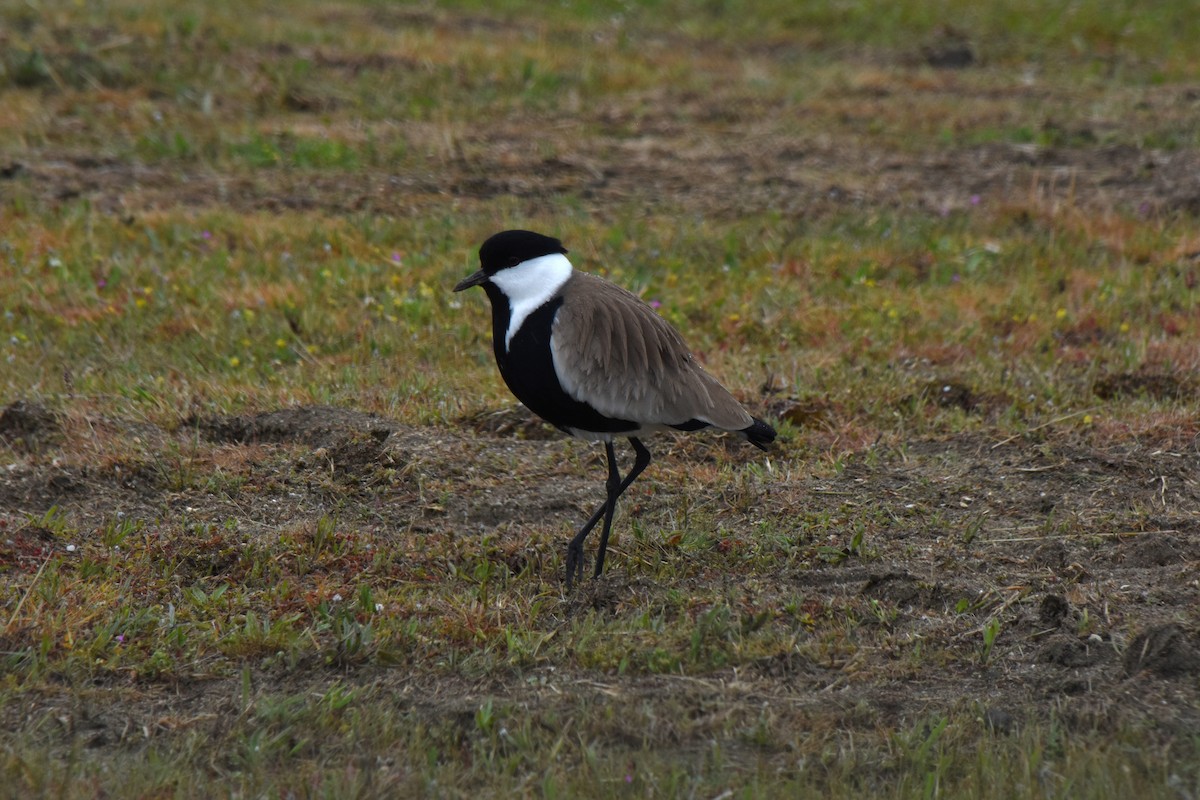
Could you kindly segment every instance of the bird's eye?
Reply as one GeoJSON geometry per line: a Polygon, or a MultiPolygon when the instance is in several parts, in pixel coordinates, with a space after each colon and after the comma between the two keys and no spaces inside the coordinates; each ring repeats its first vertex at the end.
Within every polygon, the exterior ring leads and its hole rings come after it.
{"type": "Polygon", "coordinates": [[[515,256],[506,259],[506,267],[513,267],[517,266],[520,262],[519,258],[515,256]]]}

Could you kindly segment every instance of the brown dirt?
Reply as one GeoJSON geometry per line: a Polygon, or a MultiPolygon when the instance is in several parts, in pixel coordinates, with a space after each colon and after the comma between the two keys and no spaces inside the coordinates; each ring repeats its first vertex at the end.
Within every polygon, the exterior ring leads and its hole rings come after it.
{"type": "MultiPolygon", "coordinates": [[[[765,212],[810,219],[849,208],[915,209],[937,214],[993,200],[1004,204],[1063,203],[1089,210],[1121,208],[1143,214],[1200,213],[1200,155],[1193,149],[1165,150],[1122,144],[1098,145],[1091,130],[1058,131],[1052,119],[1043,122],[1049,133],[1080,144],[1047,145],[994,143],[909,150],[856,130],[912,86],[866,83],[834,97],[812,101],[831,121],[811,133],[806,108],[747,95],[732,87],[701,93],[667,87],[621,98],[620,104],[547,113],[538,119],[536,143],[532,143],[529,120],[523,116],[463,128],[410,121],[388,134],[404,138],[412,151],[425,153],[430,161],[403,173],[374,169],[342,174],[269,170],[224,174],[210,168],[140,163],[93,153],[42,148],[0,164],[0,185],[13,180],[39,202],[51,204],[83,198],[106,212],[130,216],[158,208],[219,206],[234,210],[311,209],[334,214],[364,211],[393,215],[419,208],[516,198],[535,208],[571,195],[598,209],[644,204],[718,217],[735,217],[765,212]]],[[[1007,87],[982,96],[947,77],[915,90],[952,108],[956,103],[987,102],[1002,110],[1012,103],[1032,102],[1033,90],[1007,87]]],[[[1177,87],[1144,89],[1143,108],[1175,108],[1194,104],[1195,98],[1177,87]]],[[[299,126],[308,113],[325,113],[336,98],[288,96],[284,106],[301,117],[286,123],[299,126]]],[[[337,71],[350,56],[315,51],[309,54],[321,69],[337,71]]],[[[744,54],[726,54],[732,66],[744,54]]]]}
{"type": "MultiPolygon", "coordinates": [[[[750,527],[750,516],[784,523],[826,512],[843,531],[863,519],[870,530],[860,549],[798,545],[809,553],[770,574],[755,573],[731,593],[759,598],[799,598],[817,623],[849,611],[869,620],[847,640],[825,642],[824,656],[796,649],[698,679],[646,674],[614,678],[539,668],[475,680],[442,677],[432,683],[404,669],[357,668],[353,680],[406,710],[443,721],[460,711],[468,721],[481,699],[494,696],[546,715],[589,695],[598,702],[672,702],[703,713],[755,717],[766,702],[783,715],[837,714],[843,725],[869,730],[949,709],[974,709],[982,725],[1006,733],[1053,710],[1064,721],[1087,728],[1151,722],[1167,736],[1200,727],[1200,484],[1194,460],[1141,442],[1102,452],[1075,441],[997,442],[965,435],[910,443],[903,452],[884,453],[873,466],[860,459],[832,476],[796,475],[738,509],[737,498],[715,512],[726,530],[750,527]],[[994,616],[1001,627],[990,658],[981,657],[983,625],[994,616]],[[913,643],[942,655],[938,663],[909,655],[913,643]]],[[[155,519],[184,510],[194,520],[240,519],[244,536],[272,536],[330,512],[361,516],[382,543],[400,547],[414,536],[492,533],[516,570],[553,582],[547,554],[564,543],[528,538],[527,529],[557,519],[564,531],[596,503],[603,469],[588,445],[552,436],[520,409],[465,419],[454,429],[413,428],[397,421],[338,408],[302,407],[249,416],[190,418],[172,432],[114,419],[85,421],[108,431],[113,452],[136,452],[134,441],[190,447],[195,463],[219,462],[247,480],[235,497],[191,485],[141,457],[107,458],[103,467],[82,465],[63,448],[83,423],[24,402],[5,409],[6,430],[20,430],[23,454],[0,481],[0,520],[40,514],[57,504],[87,528],[119,512],[155,519]],[[419,495],[418,482],[451,481],[460,488],[435,502],[419,495]],[[494,475],[512,476],[499,490],[494,475]]],[[[139,685],[119,712],[102,700],[50,694],[8,714],[53,714],[86,731],[92,748],[194,727],[219,732],[225,707],[235,708],[241,683],[210,677],[195,685],[139,685]]],[[[654,528],[658,513],[683,501],[688,470],[753,453],[714,437],[678,436],[655,441],[656,462],[623,513],[654,528]]],[[[561,620],[590,611],[617,616],[668,589],[629,575],[618,549],[607,575],[562,601],[561,620]]],[[[36,525],[0,546],[0,564],[31,569],[45,544],[36,525]]],[[[712,734],[697,721],[687,727],[647,731],[650,740],[685,746],[712,734]]],[[[319,670],[310,676],[290,674],[274,685],[315,689],[347,675],[319,670]]],[[[218,575],[227,556],[215,551],[180,569],[218,575]]],[[[720,580],[720,575],[691,574],[677,588],[720,580]]],[[[662,557],[686,561],[686,554],[666,549],[662,557]]]]}
{"type": "Polygon", "coordinates": [[[530,153],[522,126],[474,134],[470,157],[453,157],[440,164],[438,173],[329,175],[276,171],[235,177],[103,159],[84,154],[44,151],[5,166],[9,180],[20,180],[39,201],[51,204],[83,197],[110,213],[129,214],[164,208],[220,205],[233,210],[319,210],[332,213],[369,212],[392,215],[449,201],[465,203],[517,197],[535,206],[572,194],[600,207],[664,201],[719,218],[771,211],[811,219],[841,210],[868,207],[921,209],[934,214],[967,207],[978,201],[1069,202],[1082,208],[1139,210],[1143,213],[1200,212],[1200,156],[1191,151],[1165,152],[1126,147],[1084,148],[989,145],[922,155],[883,154],[867,145],[816,141],[798,149],[793,138],[734,128],[719,154],[706,144],[688,141],[682,127],[641,119],[637,138],[581,136],[576,126],[565,120],[558,129],[569,156],[546,157],[530,153]]]}

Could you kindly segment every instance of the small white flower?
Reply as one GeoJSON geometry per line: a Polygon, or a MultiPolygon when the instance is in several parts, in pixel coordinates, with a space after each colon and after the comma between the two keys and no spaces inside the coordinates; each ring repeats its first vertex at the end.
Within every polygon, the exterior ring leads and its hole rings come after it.
{"type": "Polygon", "coordinates": [[[376,603],[375,606],[375,611],[378,612],[383,612],[384,608],[384,604],[380,603],[376,603]]]}
{"type": "Polygon", "coordinates": [[[342,597],[339,593],[335,593],[332,598],[332,602],[341,602],[343,598],[342,597]]]}
{"type": "Polygon", "coordinates": [[[76,550],[76,545],[72,544],[68,544],[66,547],[66,551],[69,552],[75,552],[76,550]]]}

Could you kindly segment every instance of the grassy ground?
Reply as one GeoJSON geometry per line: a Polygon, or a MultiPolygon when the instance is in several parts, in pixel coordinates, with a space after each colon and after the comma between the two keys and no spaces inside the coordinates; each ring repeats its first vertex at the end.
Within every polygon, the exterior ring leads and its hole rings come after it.
{"type": "Polygon", "coordinates": [[[1200,793],[1200,446],[1200,242],[1199,23],[1188,3],[1010,4],[581,3],[287,3],[10,3],[0,10],[0,740],[1,792],[14,796],[590,796],[1191,797],[1200,793]],[[605,578],[563,593],[564,542],[602,495],[603,459],[595,447],[558,437],[514,405],[494,371],[485,299],[449,293],[489,233],[519,224],[563,237],[577,267],[605,274],[656,302],[718,377],[783,435],[770,455],[705,434],[652,440],[655,461],[621,507],[605,578]]]}

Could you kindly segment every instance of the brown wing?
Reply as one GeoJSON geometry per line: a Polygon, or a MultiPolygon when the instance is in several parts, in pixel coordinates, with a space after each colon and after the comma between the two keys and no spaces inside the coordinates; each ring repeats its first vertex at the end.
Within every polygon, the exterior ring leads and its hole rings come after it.
{"type": "Polygon", "coordinates": [[[695,419],[726,430],[741,430],[752,424],[753,418],[718,382],[700,367],[675,329],[632,293],[594,276],[576,271],[563,289],[563,303],[555,318],[551,339],[553,363],[566,393],[575,399],[587,403],[604,415],[651,425],[679,425],[695,419]]]}

